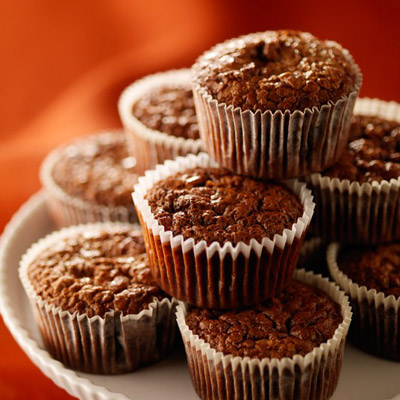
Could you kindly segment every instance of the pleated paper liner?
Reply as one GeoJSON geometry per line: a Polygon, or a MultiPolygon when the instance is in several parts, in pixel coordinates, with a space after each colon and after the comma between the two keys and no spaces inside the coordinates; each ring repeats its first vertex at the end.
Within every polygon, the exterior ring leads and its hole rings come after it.
{"type": "Polygon", "coordinates": [[[303,214],[290,229],[286,229],[279,235],[275,235],[273,239],[266,238],[260,243],[253,238],[248,245],[240,241],[236,246],[229,242],[221,246],[217,241],[208,246],[205,240],[196,243],[192,238],[185,240],[182,235],[175,235],[170,231],[166,231],[158,222],[152,213],[148,201],[144,199],[146,192],[158,181],[181,171],[196,167],[214,167],[218,166],[205,153],[195,156],[179,157],[174,161],[168,161],[140,178],[133,194],[133,198],[144,235],[148,255],[154,279],[164,291],[176,298],[201,307],[222,309],[240,307],[259,303],[281,291],[292,277],[297,261],[302,243],[313,213],[314,204],[311,193],[304,184],[294,180],[286,182],[287,186],[297,194],[304,208],[303,214]]]}
{"type": "MultiPolygon", "coordinates": [[[[386,181],[367,183],[351,182],[347,179],[329,178],[318,173],[306,178],[315,198],[316,205],[315,214],[310,229],[314,235],[320,236],[323,241],[327,243],[334,241],[346,244],[376,244],[400,239],[400,178],[386,181]]],[[[355,114],[372,115],[400,122],[400,105],[393,102],[387,102],[376,99],[363,98],[356,101],[355,114]]]]}
{"type": "Polygon", "coordinates": [[[80,138],[70,143],[55,149],[48,155],[41,166],[40,175],[41,181],[46,193],[46,202],[51,216],[53,220],[58,228],[85,223],[104,222],[112,222],[133,223],[138,222],[137,216],[134,207],[116,206],[110,206],[93,203],[74,196],[69,195],[66,191],[55,182],[52,172],[54,167],[64,152],[66,147],[73,143],[85,142],[89,140],[97,141],[110,136],[125,141],[123,132],[119,131],[107,131],[92,136],[80,138]]]}
{"type": "Polygon", "coordinates": [[[185,346],[189,368],[195,390],[201,399],[206,400],[228,399],[293,400],[325,400],[331,397],[337,385],[341,368],[345,342],[351,319],[351,311],[347,297],[336,285],[325,278],[303,270],[298,270],[295,275],[296,279],[318,288],[325,292],[336,302],[340,304],[343,318],[343,322],[337,328],[332,338],[304,356],[297,355],[292,358],[254,359],[247,357],[235,357],[218,352],[202,339],[192,333],[185,321],[187,306],[181,302],[177,308],[177,321],[185,346]]]}
{"type": "Polygon", "coordinates": [[[400,361],[400,319],[399,315],[400,303],[400,298],[395,298],[393,295],[387,296],[382,292],[378,292],[374,289],[369,289],[365,286],[361,286],[354,282],[345,274],[340,269],[337,261],[340,250],[340,246],[337,242],[328,246],[327,258],[330,274],[335,281],[346,293],[349,297],[353,312],[353,320],[348,338],[358,347],[371,354],[391,360],[400,361]]]}
{"type": "Polygon", "coordinates": [[[70,313],[50,303],[36,294],[27,274],[27,268],[38,257],[42,251],[57,242],[61,238],[92,230],[103,229],[111,230],[117,227],[126,226],[121,224],[101,223],[70,227],[51,234],[40,240],[29,249],[22,258],[20,265],[20,278],[28,297],[45,346],[52,356],[70,368],[88,373],[107,374],[117,374],[133,371],[145,365],[153,363],[169,354],[175,342],[176,332],[176,326],[175,313],[176,303],[174,299],[165,298],[161,300],[156,299],[138,314],[132,314],[122,315],[111,310],[102,317],[98,316],[90,317],[86,314],[70,313]]]}
{"type": "Polygon", "coordinates": [[[202,148],[200,139],[194,140],[175,136],[149,128],[133,115],[132,110],[133,105],[145,94],[152,89],[167,86],[186,87],[190,86],[190,69],[183,69],[179,70],[173,70],[148,76],[138,81],[127,87],[121,95],[118,106],[119,114],[130,144],[130,148],[137,161],[138,174],[142,175],[146,170],[151,169],[169,159],[174,159],[178,156],[184,156],[191,153],[196,154],[200,152],[202,148]]]}
{"type": "Polygon", "coordinates": [[[219,102],[208,93],[206,88],[193,80],[193,88],[200,133],[204,148],[218,164],[236,173],[264,179],[285,179],[302,177],[322,170],[334,164],[338,159],[347,145],[353,107],[362,83],[362,73],[348,51],[343,49],[344,54],[356,73],[356,80],[352,91],[335,102],[330,101],[319,108],[315,107],[301,111],[256,111],[246,110],[219,102]]]}

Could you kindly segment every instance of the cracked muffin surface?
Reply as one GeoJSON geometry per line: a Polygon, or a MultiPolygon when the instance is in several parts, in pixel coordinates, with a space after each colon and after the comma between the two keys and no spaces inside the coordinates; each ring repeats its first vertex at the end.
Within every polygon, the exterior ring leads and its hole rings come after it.
{"type": "Polygon", "coordinates": [[[321,174],[333,178],[346,179],[362,183],[367,182],[397,179],[400,175],[400,123],[395,121],[391,121],[375,116],[357,115],[353,117],[349,142],[345,151],[337,163],[328,169],[321,174]]]}
{"type": "Polygon", "coordinates": [[[400,243],[389,243],[368,247],[362,246],[345,248],[340,254],[338,261],[339,268],[345,274],[354,282],[369,289],[375,289],[379,292],[383,292],[386,296],[393,295],[397,298],[400,297],[400,243]]]}
{"type": "Polygon", "coordinates": [[[330,101],[334,102],[353,91],[356,81],[355,69],[342,47],[334,42],[320,40],[308,33],[290,30],[262,32],[243,36],[217,45],[202,55],[193,66],[195,82],[220,103],[240,107],[244,110],[261,111],[271,110],[273,112],[278,110],[303,111],[307,108],[320,107],[330,101]]]}
{"type": "Polygon", "coordinates": [[[149,128],[166,133],[170,135],[187,139],[199,139],[199,134],[197,120],[192,90],[189,86],[164,86],[151,89],[134,103],[132,110],[133,115],[149,128]]]}
{"type": "Polygon", "coordinates": [[[335,331],[343,320],[340,305],[335,302],[325,293],[320,290],[298,281],[292,281],[279,296],[270,299],[259,305],[242,310],[225,311],[191,308],[186,315],[186,323],[191,331],[202,339],[217,351],[236,356],[256,358],[277,358],[292,357],[297,354],[303,356],[333,337],[335,331]]]}
{"type": "Polygon", "coordinates": [[[69,195],[98,205],[112,206],[123,206],[133,210],[131,194],[138,177],[136,173],[136,159],[128,154],[126,139],[123,133],[110,132],[91,136],[77,140],[61,149],[59,156],[52,168],[51,174],[56,184],[69,195]]]}
{"type": "Polygon", "coordinates": [[[156,182],[153,187],[148,190],[145,197],[156,220],[167,230],[172,231],[174,235],[182,234],[185,239],[193,238],[197,242],[204,240],[209,244],[215,241],[222,245],[227,242],[231,242],[235,245],[240,242],[249,243],[252,238],[262,243],[263,238],[273,239],[275,234],[282,234],[285,229],[291,229],[293,224],[303,215],[303,206],[295,193],[282,184],[270,181],[263,181],[234,174],[224,168],[208,168],[196,167],[176,174],[156,182]]]}
{"type": "Polygon", "coordinates": [[[136,314],[146,307],[156,298],[161,299],[166,296],[154,282],[148,264],[143,237],[140,232],[135,232],[128,228],[117,228],[112,230],[90,229],[86,232],[72,234],[60,240],[44,250],[28,267],[28,277],[36,294],[46,301],[72,313],[77,312],[81,314],[85,313],[90,317],[97,315],[103,317],[106,312],[112,310],[125,314],[136,314]]]}

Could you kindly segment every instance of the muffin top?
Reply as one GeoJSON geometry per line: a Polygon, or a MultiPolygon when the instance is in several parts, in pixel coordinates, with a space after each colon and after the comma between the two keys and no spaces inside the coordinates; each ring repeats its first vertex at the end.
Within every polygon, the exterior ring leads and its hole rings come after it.
{"type": "Polygon", "coordinates": [[[375,289],[379,292],[383,292],[386,295],[393,295],[400,298],[400,243],[390,243],[375,246],[361,247],[362,246],[346,248],[341,252],[338,261],[338,265],[341,271],[345,274],[354,282],[361,286],[365,286],[369,289],[375,289]]]}
{"type": "Polygon", "coordinates": [[[256,111],[277,110],[302,111],[307,108],[320,107],[329,101],[336,101],[353,90],[356,80],[356,73],[341,47],[333,42],[319,40],[309,33],[289,30],[280,30],[247,35],[221,43],[202,55],[193,67],[195,81],[220,103],[224,103],[247,110],[256,111]]]}
{"type": "Polygon", "coordinates": [[[240,242],[248,244],[253,237],[260,243],[264,237],[271,238],[276,234],[282,234],[284,229],[291,228],[303,214],[303,207],[296,194],[282,184],[258,180],[234,174],[224,168],[208,168],[196,167],[171,176],[159,181],[147,192],[145,196],[156,219],[166,230],[172,231],[174,235],[182,234],[185,239],[192,238],[197,242],[205,240],[209,246],[214,240],[222,245],[227,242],[231,242],[235,245],[240,242]]]}
{"type": "Polygon", "coordinates": [[[133,115],[149,128],[169,134],[178,137],[182,137],[186,139],[199,139],[199,134],[192,90],[189,86],[166,86],[154,88],[146,92],[139,100],[135,102],[132,108],[133,115]]]}
{"type": "Polygon", "coordinates": [[[114,206],[123,206],[134,209],[131,194],[138,177],[135,172],[136,159],[128,155],[125,137],[123,133],[112,132],[95,135],[76,141],[64,147],[52,168],[51,174],[56,184],[71,196],[99,205],[114,206]]]}
{"type": "Polygon", "coordinates": [[[164,297],[160,288],[154,283],[147,261],[142,234],[123,227],[114,229],[88,229],[87,231],[74,233],[50,245],[28,266],[28,277],[36,294],[46,301],[70,312],[86,313],[90,317],[97,315],[103,317],[106,312],[112,310],[125,314],[137,314],[156,298],[160,299],[164,297]]]}
{"type": "Polygon", "coordinates": [[[334,178],[347,179],[360,182],[360,183],[396,179],[400,176],[400,122],[390,121],[376,116],[357,115],[353,117],[349,143],[346,150],[337,163],[321,174],[334,178]]]}
{"type": "Polygon", "coordinates": [[[331,338],[339,325],[343,321],[340,305],[336,303],[327,295],[321,291],[298,281],[292,281],[279,296],[268,300],[262,304],[242,310],[224,311],[193,308],[189,311],[186,317],[186,322],[192,332],[196,334],[217,351],[236,356],[256,358],[277,358],[292,357],[297,354],[303,356],[331,338]]]}

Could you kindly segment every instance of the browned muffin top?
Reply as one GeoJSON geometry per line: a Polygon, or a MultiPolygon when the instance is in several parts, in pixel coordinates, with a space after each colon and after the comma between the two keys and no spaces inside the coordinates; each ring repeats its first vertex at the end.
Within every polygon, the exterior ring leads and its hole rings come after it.
{"type": "Polygon", "coordinates": [[[357,115],[353,119],[349,142],[346,150],[337,163],[323,172],[323,175],[329,176],[333,178],[346,179],[361,182],[359,183],[396,179],[400,176],[400,123],[386,120],[381,117],[357,115]]]}
{"type": "Polygon", "coordinates": [[[334,102],[354,89],[356,75],[353,67],[346,58],[341,47],[331,42],[321,41],[310,34],[288,30],[281,30],[247,35],[218,45],[202,55],[194,66],[195,79],[201,86],[206,88],[209,94],[219,102],[254,111],[299,110],[303,111],[305,108],[320,107],[330,100],[334,102]]]}
{"type": "Polygon", "coordinates": [[[242,310],[226,311],[191,308],[186,317],[186,322],[190,329],[213,348],[224,353],[236,356],[256,358],[277,358],[292,357],[297,354],[303,356],[333,337],[335,331],[343,319],[341,313],[340,305],[336,303],[327,295],[323,292],[298,281],[293,281],[279,296],[266,301],[262,304],[242,310]]]}
{"type": "Polygon", "coordinates": [[[383,244],[375,246],[361,247],[362,246],[346,248],[340,252],[338,263],[340,269],[354,282],[369,289],[375,289],[379,292],[383,292],[386,295],[393,295],[400,298],[400,243],[391,243],[389,244],[383,244]]]}
{"type": "Polygon", "coordinates": [[[92,136],[75,142],[65,147],[51,172],[54,180],[65,192],[72,196],[98,205],[115,206],[124,206],[133,209],[131,194],[138,177],[135,172],[136,160],[128,154],[124,134],[113,133],[92,136]]]}
{"type": "Polygon", "coordinates": [[[160,224],[175,235],[182,234],[185,239],[192,238],[197,242],[203,240],[210,244],[216,240],[222,245],[227,242],[231,242],[235,245],[240,242],[248,244],[253,237],[260,243],[264,237],[271,238],[276,234],[282,234],[284,229],[291,227],[303,213],[303,207],[295,193],[281,184],[259,180],[234,174],[224,168],[205,168],[197,167],[169,177],[158,182],[147,192],[145,197],[148,201],[152,212],[160,224]]]}
{"type": "Polygon", "coordinates": [[[141,97],[132,107],[132,113],[137,118],[145,125],[150,128],[156,130],[178,137],[182,137],[186,139],[199,139],[199,134],[195,109],[192,91],[190,87],[178,86],[163,86],[165,87],[154,88],[141,97]]]}
{"type": "Polygon", "coordinates": [[[82,233],[76,233],[53,244],[41,254],[28,268],[28,277],[35,291],[42,299],[71,312],[86,313],[91,317],[97,315],[103,317],[107,311],[112,310],[125,314],[135,314],[147,307],[156,296],[160,300],[163,296],[160,288],[154,283],[147,261],[144,243],[142,235],[127,228],[121,228],[110,231],[89,229],[82,233]]]}

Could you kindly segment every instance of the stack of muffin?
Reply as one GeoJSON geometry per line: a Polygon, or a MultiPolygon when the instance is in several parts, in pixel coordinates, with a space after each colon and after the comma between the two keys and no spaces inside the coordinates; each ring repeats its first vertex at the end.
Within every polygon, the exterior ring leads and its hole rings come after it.
{"type": "Polygon", "coordinates": [[[340,159],[335,165],[321,173],[310,176],[308,180],[317,204],[311,232],[320,237],[321,246],[327,247],[327,263],[331,277],[349,295],[353,313],[353,319],[350,331],[350,338],[355,345],[368,352],[381,357],[400,361],[400,333],[399,329],[400,283],[400,196],[399,186],[400,168],[400,106],[394,102],[390,103],[378,100],[360,99],[357,103],[348,146],[340,159]]]}
{"type": "MultiPolygon", "coordinates": [[[[173,345],[175,308],[194,386],[202,399],[310,399],[328,399],[336,388],[351,314],[347,297],[333,282],[312,273],[294,269],[314,211],[313,194],[317,204],[313,233],[325,241],[352,238],[367,243],[393,239],[397,229],[398,182],[374,184],[376,177],[397,177],[395,162],[397,124],[368,117],[357,117],[349,138],[353,109],[361,84],[361,72],[348,52],[335,42],[319,40],[309,34],[291,31],[255,33],[219,44],[202,55],[191,69],[152,75],[129,86],[120,97],[119,110],[126,133],[105,133],[82,139],[53,152],[43,164],[42,180],[48,196],[49,211],[59,227],[98,221],[103,223],[74,226],[52,234],[28,250],[21,263],[21,279],[34,307],[44,342],[53,355],[70,367],[90,372],[111,373],[127,372],[165,356],[173,345]],[[378,142],[381,150],[392,164],[380,168],[371,161],[371,148],[378,142]],[[359,178],[366,167],[367,186],[351,184],[341,174],[347,172],[359,178]],[[143,236],[134,231],[136,219],[129,196],[135,183],[133,197],[143,236]]],[[[346,253],[347,277],[333,268],[338,246],[330,249],[332,275],[353,300],[352,271],[361,251],[346,253]]],[[[363,100],[358,103],[358,112],[395,119],[397,108],[382,102],[363,100]]],[[[365,318],[357,316],[361,329],[365,329],[365,318]]],[[[364,298],[356,311],[365,313],[364,298]]]]}

